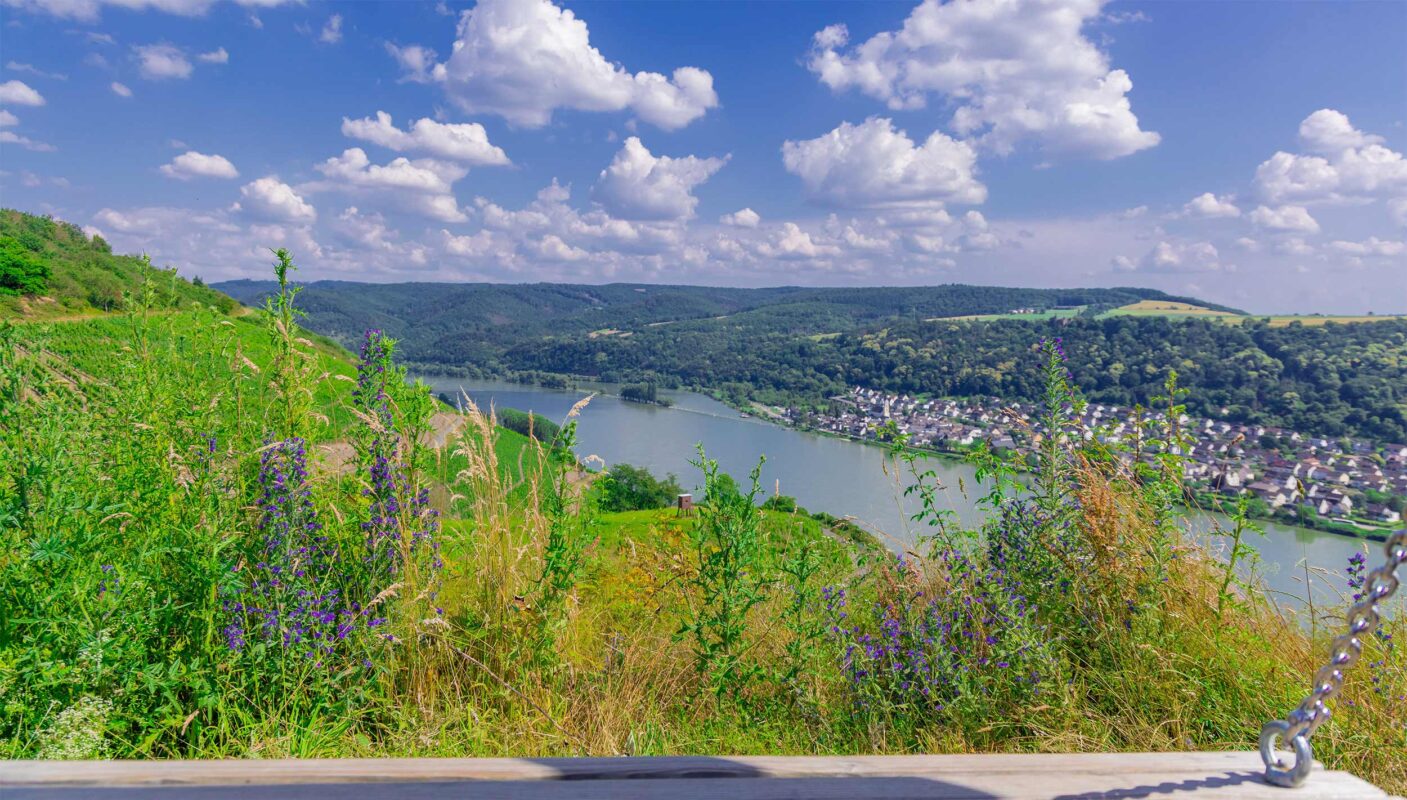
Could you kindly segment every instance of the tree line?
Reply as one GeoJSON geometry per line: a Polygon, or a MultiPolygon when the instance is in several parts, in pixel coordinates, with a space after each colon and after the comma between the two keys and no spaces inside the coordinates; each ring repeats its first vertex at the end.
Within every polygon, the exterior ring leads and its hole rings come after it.
{"type": "Polygon", "coordinates": [[[990,396],[1032,402],[1040,397],[1040,383],[1032,378],[1033,342],[1060,336],[1070,354],[1072,377],[1091,401],[1132,406],[1159,395],[1168,370],[1176,370],[1188,393],[1188,408],[1194,415],[1282,427],[1314,435],[1360,437],[1389,442],[1407,442],[1407,320],[1388,320],[1369,323],[1274,326],[1254,319],[1238,324],[1201,320],[1117,316],[1098,319],[1006,320],[989,322],[927,321],[894,324],[881,330],[812,337],[758,331],[744,338],[722,326],[693,326],[692,330],[650,329],[630,337],[558,340],[515,349],[508,354],[517,368],[583,375],[610,381],[656,381],[663,385],[711,389],[735,400],[753,399],[776,404],[815,406],[852,386],[928,396],[990,396]]]}

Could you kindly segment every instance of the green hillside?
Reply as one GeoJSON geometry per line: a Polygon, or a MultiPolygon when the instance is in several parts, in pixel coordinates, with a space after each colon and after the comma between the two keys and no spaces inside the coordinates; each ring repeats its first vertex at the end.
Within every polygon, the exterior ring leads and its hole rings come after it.
{"type": "MultiPolygon", "coordinates": [[[[402,356],[421,367],[475,377],[571,375],[614,383],[646,382],[703,389],[742,407],[755,400],[769,405],[815,406],[855,385],[909,394],[1039,400],[1043,388],[1032,368],[1031,342],[1059,337],[1077,357],[1070,368],[1092,401],[1130,406],[1147,403],[1159,394],[1168,369],[1175,369],[1191,392],[1187,404],[1198,415],[1290,428],[1307,434],[1353,436],[1388,442],[1407,439],[1407,392],[1400,379],[1407,356],[1407,320],[1383,317],[1374,322],[1276,322],[1212,304],[1136,288],[1045,290],[953,285],[903,288],[742,289],[628,285],[367,284],[316,282],[302,292],[310,327],[347,343],[369,326],[402,338],[402,356]]],[[[268,292],[268,283],[239,282],[219,285],[248,304],[268,292]]]]}
{"type": "Polygon", "coordinates": [[[121,309],[125,297],[136,297],[148,292],[150,304],[157,308],[183,308],[196,304],[212,306],[227,313],[238,305],[226,295],[178,276],[174,270],[156,269],[139,256],[114,254],[102,236],[89,236],[75,224],[9,209],[0,209],[0,318],[35,320],[74,317],[121,309]]]}
{"type": "MultiPolygon", "coordinates": [[[[665,336],[709,336],[723,331],[734,337],[784,336],[791,337],[854,331],[927,318],[1004,313],[1017,308],[1088,307],[1091,313],[1148,299],[1179,300],[1154,290],[1128,288],[1063,290],[951,285],[916,287],[826,288],[782,287],[754,289],[634,284],[601,285],[404,283],[380,284],[320,281],[307,284],[300,298],[311,328],[348,343],[367,328],[376,327],[401,340],[403,357],[414,363],[465,366],[501,371],[515,368],[515,350],[547,343],[582,340],[602,331],[665,336]]],[[[257,304],[276,287],[269,281],[231,281],[216,286],[245,304],[257,304]]]]}

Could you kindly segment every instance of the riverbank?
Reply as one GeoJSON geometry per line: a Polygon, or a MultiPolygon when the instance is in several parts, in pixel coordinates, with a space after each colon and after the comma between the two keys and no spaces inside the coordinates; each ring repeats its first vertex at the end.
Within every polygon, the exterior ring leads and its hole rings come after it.
{"type": "MultiPolygon", "coordinates": [[[[1287,528],[1373,542],[1384,542],[1395,529],[1364,525],[1352,521],[1318,520],[1293,517],[1272,513],[1263,513],[1252,507],[1247,509],[1246,516],[1254,521],[1271,523],[1287,528]]],[[[893,444],[870,438],[851,435],[793,423],[782,414],[772,414],[765,420],[796,431],[877,447],[892,453],[893,444]]],[[[1184,503],[1183,507],[1189,511],[1209,511],[1232,517],[1236,512],[1234,499],[1193,487],[1189,494],[1198,501],[1196,505],[1184,503]]],[[[966,462],[977,448],[951,449],[904,445],[903,450],[913,453],[966,462]]],[[[1022,466],[1017,472],[1027,475],[1032,474],[1028,467],[1022,466]]]]}
{"type": "MultiPolygon", "coordinates": [[[[799,506],[850,520],[901,552],[930,531],[911,519],[922,507],[915,497],[903,495],[909,481],[896,479],[890,448],[877,442],[814,434],[773,423],[759,417],[743,418],[738,410],[700,393],[670,392],[676,407],[667,409],[629,404],[609,395],[599,395],[580,413],[577,451],[585,457],[598,456],[608,465],[626,463],[647,469],[659,477],[673,472],[686,491],[700,485],[701,475],[690,462],[697,459],[697,445],[702,442],[725,471],[742,479],[766,456],[759,481],[766,495],[779,493],[795,497],[799,506]]],[[[1242,559],[1238,570],[1247,581],[1256,575],[1290,612],[1331,606],[1341,600],[1348,560],[1366,549],[1376,553],[1377,545],[1366,540],[1263,521],[1264,535],[1249,535],[1244,542],[1256,552],[1256,559],[1242,559]]],[[[503,382],[445,379],[434,387],[456,396],[462,386],[484,409],[491,404],[532,409],[552,419],[562,419],[583,396],[579,391],[554,390],[503,382]]],[[[959,526],[976,530],[990,517],[975,501],[984,493],[971,463],[951,453],[925,463],[946,488],[934,496],[937,507],[959,526]]],[[[1220,552],[1226,545],[1214,531],[1230,530],[1231,521],[1213,510],[1192,506],[1185,511],[1187,530],[1200,542],[1220,552]]]]}
{"type": "MultiPolygon", "coordinates": [[[[1299,531],[1329,534],[1340,538],[1370,542],[1381,542],[1396,529],[1359,520],[1316,517],[1307,517],[1302,514],[1281,514],[1261,503],[1252,503],[1245,513],[1252,520],[1299,531]]],[[[705,387],[684,387],[669,391],[695,394],[709,398],[747,418],[753,418],[807,434],[867,445],[872,445],[887,453],[893,450],[891,444],[869,438],[797,424],[791,421],[782,409],[755,401],[738,399],[718,390],[705,387]]],[[[603,384],[582,376],[567,376],[548,373],[533,373],[525,376],[516,374],[507,378],[530,377],[535,379],[533,385],[555,390],[581,390],[582,385],[604,389],[613,396],[622,396],[609,390],[614,384],[603,384]]],[[[1203,486],[1193,486],[1189,488],[1195,502],[1184,505],[1190,511],[1210,511],[1229,515],[1227,503],[1231,498],[1212,493],[1203,486]]],[[[906,446],[908,451],[936,457],[952,462],[966,462],[974,448],[942,448],[922,446],[906,446]]]]}

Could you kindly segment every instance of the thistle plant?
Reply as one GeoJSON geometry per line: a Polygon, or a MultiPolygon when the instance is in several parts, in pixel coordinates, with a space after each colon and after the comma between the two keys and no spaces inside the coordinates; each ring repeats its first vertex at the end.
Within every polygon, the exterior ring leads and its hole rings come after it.
{"type": "Polygon", "coordinates": [[[1035,481],[1036,502],[1049,514],[1060,513],[1071,491],[1072,461],[1077,444],[1083,440],[1073,422],[1080,418],[1085,403],[1072,384],[1062,340],[1058,338],[1043,340],[1037,348],[1042,358],[1043,402],[1037,446],[1037,465],[1035,481]]]}
{"type": "Polygon", "coordinates": [[[274,418],[271,422],[281,439],[306,438],[315,422],[326,422],[326,418],[315,411],[313,386],[317,364],[315,356],[310,352],[310,343],[299,335],[298,321],[304,314],[295,304],[302,287],[290,286],[289,274],[296,269],[288,250],[279,247],[274,253],[276,260],[274,269],[279,289],[265,301],[265,323],[274,350],[269,385],[273,399],[271,410],[274,418]]]}
{"type": "Polygon", "coordinates": [[[759,510],[756,505],[762,461],[750,473],[750,491],[742,493],[714,460],[708,459],[700,445],[697,460],[691,462],[703,472],[705,480],[705,502],[699,507],[697,523],[691,531],[697,570],[691,580],[698,599],[678,633],[693,638],[696,665],[717,697],[736,695],[758,674],[758,668],[745,659],[749,612],[767,597],[767,581],[763,573],[759,510]]]}
{"type": "Polygon", "coordinates": [[[818,643],[826,634],[825,620],[816,613],[822,601],[821,589],[816,580],[822,566],[816,542],[804,539],[785,550],[778,567],[788,599],[781,611],[782,623],[789,635],[783,653],[783,657],[774,678],[781,686],[794,688],[813,661],[818,643]]]}
{"type": "Polygon", "coordinates": [[[582,496],[562,458],[562,454],[571,452],[576,443],[577,407],[549,446],[539,449],[538,457],[545,473],[537,485],[537,505],[546,522],[546,535],[542,548],[540,570],[534,582],[533,598],[536,626],[532,654],[540,664],[556,664],[556,643],[559,632],[566,624],[565,610],[568,598],[576,586],[584,566],[588,548],[594,539],[597,521],[593,500],[582,496]]]}
{"type": "Polygon", "coordinates": [[[929,465],[932,454],[909,447],[910,436],[900,431],[891,419],[877,433],[881,440],[890,442],[890,459],[885,471],[893,464],[896,478],[907,472],[908,484],[903,491],[904,497],[917,497],[920,507],[909,519],[928,529],[915,534],[916,545],[925,541],[935,541],[940,547],[949,548],[956,546],[955,537],[965,532],[955,522],[955,514],[950,508],[944,508],[940,498],[946,487],[941,482],[938,471],[929,465]]]}
{"type": "Polygon", "coordinates": [[[1248,562],[1253,562],[1257,557],[1258,551],[1245,541],[1247,533],[1253,533],[1264,536],[1264,529],[1253,521],[1249,515],[1249,495],[1243,494],[1237,497],[1235,507],[1231,516],[1232,525],[1226,536],[1231,543],[1222,568],[1222,576],[1217,595],[1216,615],[1219,620],[1223,618],[1226,607],[1237,602],[1236,594],[1232,591],[1232,586],[1237,580],[1237,569],[1248,562]]]}

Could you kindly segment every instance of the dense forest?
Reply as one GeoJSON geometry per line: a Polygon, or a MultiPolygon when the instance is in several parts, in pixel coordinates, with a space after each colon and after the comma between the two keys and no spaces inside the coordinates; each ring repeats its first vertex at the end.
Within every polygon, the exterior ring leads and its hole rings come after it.
{"type": "Polygon", "coordinates": [[[1352,435],[1393,442],[1407,440],[1407,321],[1276,327],[1251,321],[1240,324],[1152,317],[1113,317],[1097,319],[969,323],[942,321],[898,325],[884,330],[816,339],[785,336],[735,337],[727,329],[650,331],[625,339],[614,337],[550,343],[511,352],[516,364],[526,369],[590,374],[613,380],[658,376],[770,402],[814,403],[854,385],[904,393],[944,396],[989,396],[1028,401],[1039,399],[1041,386],[1031,379],[1032,346],[1043,338],[1061,337],[1071,357],[1074,380],[1092,401],[1132,405],[1159,395],[1169,368],[1177,370],[1193,414],[1280,426],[1321,435],[1352,435]]]}
{"type": "MultiPolygon", "coordinates": [[[[1086,307],[1089,314],[1145,299],[1178,300],[1159,291],[1133,288],[1056,290],[950,285],[923,287],[825,288],[784,287],[755,289],[666,285],[470,284],[432,283],[374,284],[320,281],[305,285],[300,297],[311,328],[350,344],[370,325],[398,338],[404,358],[410,362],[475,366],[495,373],[516,368],[512,349],[550,342],[618,338],[679,331],[727,331],[751,337],[768,335],[807,336],[869,329],[900,322],[976,314],[1001,313],[1016,308],[1086,307]]],[[[231,281],[216,287],[248,305],[257,305],[277,287],[269,281],[231,281]]]]}
{"type": "Polygon", "coordinates": [[[172,270],[156,269],[142,257],[114,254],[106,241],[99,235],[90,236],[74,224],[9,209],[0,209],[0,316],[35,318],[81,315],[120,309],[125,299],[146,292],[149,302],[160,307],[183,306],[193,302],[214,306],[226,312],[236,308],[236,303],[225,295],[202,285],[198,278],[188,282],[172,270]]]}
{"type": "MultiPolygon", "coordinates": [[[[814,406],[853,385],[914,394],[1037,400],[1040,388],[1031,376],[1033,342],[1060,336],[1071,354],[1075,380],[1093,401],[1132,405],[1159,395],[1168,370],[1177,369],[1194,414],[1286,427],[1310,434],[1407,441],[1407,321],[1277,327],[1257,320],[1176,319],[1152,316],[1092,316],[1099,310],[1140,297],[1167,299],[1162,293],[1133,289],[1039,290],[965,286],[863,289],[719,289],[698,287],[521,285],[371,285],[318,282],[303,292],[312,329],[343,338],[364,326],[378,326],[402,337],[405,358],[424,366],[484,376],[533,372],[579,375],[614,382],[686,386],[722,393],[731,400],[814,406]],[[1087,313],[1071,318],[970,322],[941,317],[1056,306],[1087,306],[1087,313]]],[[[220,286],[248,303],[257,300],[266,285],[244,282],[220,286]]]]}

